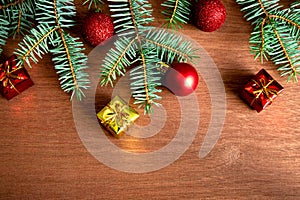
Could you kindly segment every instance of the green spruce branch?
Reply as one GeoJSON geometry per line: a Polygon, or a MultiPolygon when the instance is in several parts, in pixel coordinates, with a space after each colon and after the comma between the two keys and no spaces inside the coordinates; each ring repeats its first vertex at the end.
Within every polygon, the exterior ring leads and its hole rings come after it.
{"type": "Polygon", "coordinates": [[[72,92],[71,100],[75,94],[79,100],[84,96],[83,89],[87,89],[89,84],[88,74],[83,71],[86,67],[87,57],[81,52],[84,50],[82,41],[81,43],[78,38],[74,38],[69,34],[65,32],[64,28],[70,28],[75,24],[72,19],[76,14],[76,9],[72,1],[64,0],[54,0],[50,1],[44,0],[36,0],[37,11],[36,18],[39,24],[36,28],[31,29],[31,34],[24,37],[24,39],[20,42],[19,47],[15,52],[20,60],[20,64],[26,63],[30,66],[30,60],[36,63],[38,62],[38,58],[42,58],[42,55],[51,52],[53,55],[54,66],[59,76],[60,83],[62,88],[65,92],[72,92]]]}
{"type": "Polygon", "coordinates": [[[274,64],[279,66],[278,69],[280,71],[282,76],[288,76],[288,81],[290,80],[297,81],[297,78],[300,73],[300,44],[299,40],[300,36],[300,11],[299,7],[300,5],[299,1],[292,4],[289,8],[283,9],[281,5],[278,4],[279,0],[237,0],[238,4],[242,5],[241,11],[245,12],[245,17],[248,21],[252,21],[252,23],[255,27],[249,40],[251,52],[255,54],[255,59],[260,58],[261,61],[271,59],[274,63],[274,64]]]}
{"type": "Polygon", "coordinates": [[[101,6],[105,3],[103,1],[99,0],[86,0],[81,4],[83,5],[87,5],[88,3],[88,9],[90,10],[93,5],[94,5],[95,10],[96,9],[99,9],[99,6],[101,6]]]}
{"type": "Polygon", "coordinates": [[[16,6],[17,5],[23,2],[24,0],[7,1],[3,0],[1,1],[0,10],[4,10],[10,7],[16,6]]]}
{"type": "Polygon", "coordinates": [[[166,62],[171,63],[175,60],[180,61],[189,61],[194,58],[195,51],[189,41],[184,41],[182,37],[178,36],[174,33],[158,29],[147,25],[154,20],[152,16],[152,6],[147,0],[109,0],[109,7],[114,19],[115,30],[120,35],[114,44],[115,48],[110,49],[105,58],[101,70],[101,85],[113,84],[118,76],[124,76],[128,68],[134,63],[139,64],[130,71],[131,89],[136,104],[144,107],[145,114],[152,111],[152,105],[159,105],[158,100],[162,99],[159,94],[162,91],[157,87],[161,85],[161,75],[157,68],[157,64],[161,62],[166,62]]]}
{"type": "Polygon", "coordinates": [[[137,37],[131,38],[124,36],[126,37],[120,37],[115,43],[116,49],[112,48],[104,59],[102,67],[102,76],[101,85],[107,85],[109,82],[112,87],[113,87],[113,83],[117,78],[117,76],[124,76],[126,72],[126,67],[128,67],[132,64],[132,60],[136,59],[137,53],[136,54],[137,47],[136,43],[137,37]]]}
{"type": "Polygon", "coordinates": [[[4,18],[0,18],[0,54],[2,53],[3,49],[1,47],[5,45],[7,39],[9,34],[9,22],[4,18]]]}
{"type": "Polygon", "coordinates": [[[193,59],[197,58],[196,53],[197,49],[193,49],[191,44],[190,41],[184,40],[181,35],[171,34],[167,31],[163,29],[156,29],[153,31],[149,31],[146,36],[145,38],[146,42],[150,45],[154,45],[154,47],[155,47],[160,60],[169,63],[173,63],[174,61],[175,60],[179,62],[189,62],[193,61],[193,59]]]}
{"type": "Polygon", "coordinates": [[[166,22],[163,26],[168,27],[166,28],[176,29],[177,27],[182,28],[181,23],[186,24],[189,20],[190,15],[191,11],[191,4],[189,0],[166,0],[163,4],[162,2],[162,6],[166,8],[166,9],[161,12],[166,16],[166,22]]]}
{"type": "Polygon", "coordinates": [[[15,53],[18,57],[20,61],[20,65],[24,65],[25,61],[30,68],[31,66],[30,60],[37,64],[38,60],[36,57],[37,55],[40,59],[45,54],[49,52],[49,47],[48,43],[50,43],[50,38],[54,38],[54,34],[58,29],[58,27],[54,27],[52,28],[46,25],[42,24],[35,28],[31,29],[31,34],[24,37],[23,41],[19,43],[19,48],[15,50],[15,53]]]}
{"type": "Polygon", "coordinates": [[[2,51],[2,46],[4,46],[8,37],[11,35],[14,37],[27,34],[31,28],[32,27],[35,13],[35,1],[33,0],[14,0],[16,1],[10,0],[0,0],[0,13],[1,23],[0,28],[1,26],[0,35],[0,54],[2,51]]]}

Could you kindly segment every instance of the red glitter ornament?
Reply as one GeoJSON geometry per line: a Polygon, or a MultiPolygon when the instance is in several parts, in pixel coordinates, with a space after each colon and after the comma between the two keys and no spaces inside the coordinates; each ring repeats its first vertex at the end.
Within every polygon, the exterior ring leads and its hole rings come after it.
{"type": "Polygon", "coordinates": [[[201,30],[207,32],[212,32],[218,29],[222,26],[225,21],[226,17],[226,11],[225,7],[221,1],[219,0],[200,0],[193,6],[194,12],[193,10],[194,16],[194,22],[197,27],[201,30]]]}
{"type": "Polygon", "coordinates": [[[187,63],[175,63],[171,65],[171,66],[167,71],[164,78],[163,85],[165,86],[173,93],[177,96],[186,96],[192,93],[197,87],[199,78],[196,69],[191,65],[187,63]]]}
{"type": "Polygon", "coordinates": [[[82,28],[82,32],[84,39],[88,42],[93,46],[96,46],[112,36],[113,36],[114,32],[114,27],[113,22],[110,16],[106,14],[98,12],[94,12],[89,14],[88,15],[85,19],[82,28]]]}

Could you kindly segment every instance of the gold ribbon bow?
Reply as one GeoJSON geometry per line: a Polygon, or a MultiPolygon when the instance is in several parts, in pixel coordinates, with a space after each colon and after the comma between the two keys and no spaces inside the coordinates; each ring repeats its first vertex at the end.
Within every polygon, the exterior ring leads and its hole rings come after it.
{"type": "MultiPolygon", "coordinates": [[[[4,75],[0,76],[0,82],[2,82],[3,87],[8,87],[6,86],[11,85],[12,88],[18,93],[20,93],[16,88],[14,84],[12,83],[11,79],[18,79],[20,80],[24,78],[17,75],[14,75],[13,73],[18,70],[22,68],[23,67],[19,67],[11,71],[10,70],[11,66],[8,64],[6,68],[4,68],[4,75]]],[[[2,65],[1,63],[0,68],[2,68],[3,64],[2,65]]]]}
{"type": "Polygon", "coordinates": [[[125,127],[130,124],[129,115],[126,111],[125,113],[124,110],[127,106],[128,105],[122,105],[118,103],[116,103],[114,107],[109,105],[107,105],[113,112],[109,114],[109,115],[106,120],[106,124],[107,122],[108,124],[114,121],[116,122],[117,126],[121,128],[125,127]]]}
{"type": "Polygon", "coordinates": [[[277,95],[278,93],[275,89],[269,88],[268,88],[272,83],[275,80],[270,80],[267,84],[265,79],[261,78],[261,79],[258,80],[260,81],[257,81],[253,79],[251,80],[260,88],[258,89],[253,91],[253,94],[256,95],[252,102],[251,101],[251,105],[253,104],[255,100],[259,98],[261,94],[263,94],[271,101],[272,101],[272,97],[271,99],[270,95],[277,95]]]}

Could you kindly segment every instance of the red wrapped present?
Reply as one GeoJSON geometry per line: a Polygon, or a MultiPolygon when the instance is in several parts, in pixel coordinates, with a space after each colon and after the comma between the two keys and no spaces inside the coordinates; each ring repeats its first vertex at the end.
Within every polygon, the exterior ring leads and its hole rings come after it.
{"type": "Polygon", "coordinates": [[[276,97],[282,92],[284,88],[275,80],[272,78],[270,74],[268,74],[266,70],[262,69],[250,80],[244,87],[242,91],[241,96],[248,104],[258,112],[264,110],[267,106],[271,104],[276,97]]]}
{"type": "Polygon", "coordinates": [[[26,70],[23,66],[17,66],[17,60],[18,62],[16,55],[12,55],[11,57],[2,64],[0,66],[0,93],[8,100],[9,100],[16,96],[34,84],[30,78],[30,77],[26,70]]]}

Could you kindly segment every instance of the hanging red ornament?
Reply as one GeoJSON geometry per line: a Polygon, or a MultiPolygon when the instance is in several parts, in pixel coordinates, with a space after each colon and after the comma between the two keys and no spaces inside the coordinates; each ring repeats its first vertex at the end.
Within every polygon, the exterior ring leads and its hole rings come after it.
{"type": "Polygon", "coordinates": [[[96,46],[112,36],[113,36],[114,32],[114,27],[113,22],[110,16],[106,14],[98,12],[94,12],[87,15],[89,16],[86,17],[82,26],[82,32],[84,39],[88,42],[93,46],[96,46]]]}
{"type": "Polygon", "coordinates": [[[195,68],[191,65],[187,63],[175,63],[171,65],[171,66],[167,71],[164,78],[163,83],[164,86],[166,87],[173,93],[177,96],[186,96],[192,93],[197,88],[198,82],[198,74],[195,68]]]}
{"type": "Polygon", "coordinates": [[[207,32],[212,32],[218,29],[222,26],[225,21],[226,17],[226,11],[225,7],[221,1],[219,0],[199,0],[193,7],[193,12],[194,18],[193,20],[196,26],[201,30],[207,32]]]}

